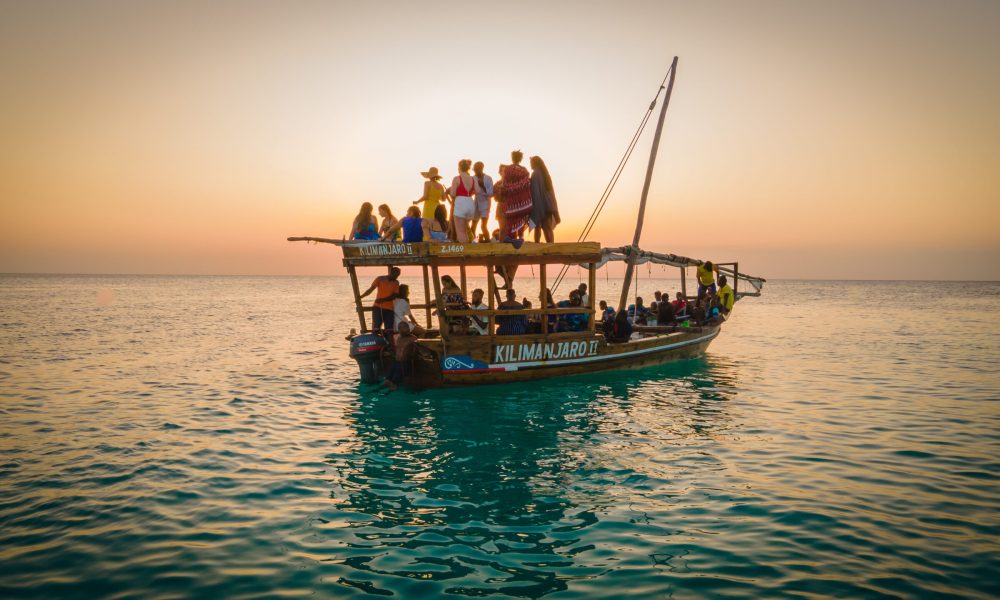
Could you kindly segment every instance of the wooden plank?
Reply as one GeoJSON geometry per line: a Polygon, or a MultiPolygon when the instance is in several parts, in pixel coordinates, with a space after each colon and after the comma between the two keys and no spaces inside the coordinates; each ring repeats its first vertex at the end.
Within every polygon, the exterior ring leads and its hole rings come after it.
{"type": "Polygon", "coordinates": [[[589,317],[589,331],[596,331],[596,314],[595,310],[596,300],[596,263],[589,263],[588,272],[588,300],[589,298],[588,308],[592,311],[589,317]]]}
{"type": "Polygon", "coordinates": [[[348,267],[348,272],[350,276],[353,290],[356,308],[362,333],[367,333],[368,331],[364,314],[364,308],[362,304],[357,276],[354,267],[348,267]]]}
{"type": "Polygon", "coordinates": [[[430,291],[429,272],[429,268],[426,264],[422,266],[423,275],[425,306],[426,326],[428,329],[432,328],[431,300],[430,291]]]}
{"type": "MultiPolygon", "coordinates": [[[[547,296],[547,280],[546,265],[542,263],[539,267],[539,280],[540,284],[539,303],[539,308],[543,310],[548,309],[547,296]]],[[[541,331],[543,335],[548,334],[548,322],[547,313],[541,313],[542,318],[541,323],[541,331]]]]}
{"type": "Polygon", "coordinates": [[[578,314],[576,313],[590,314],[594,313],[593,309],[582,307],[569,307],[565,308],[554,308],[550,309],[534,308],[528,309],[462,310],[448,310],[448,316],[471,316],[475,315],[480,316],[487,315],[487,313],[492,313],[496,315],[521,315],[530,316],[539,315],[543,313],[550,314],[578,314]]]}
{"type": "Polygon", "coordinates": [[[489,298],[488,303],[488,309],[490,313],[488,317],[488,333],[492,340],[495,336],[495,316],[492,311],[496,310],[495,294],[496,296],[496,283],[492,263],[487,263],[486,267],[487,271],[487,293],[489,298]]]}
{"type": "Polygon", "coordinates": [[[465,263],[460,266],[460,286],[462,293],[463,298],[468,298],[467,287],[467,276],[465,263]]]}
{"type": "Polygon", "coordinates": [[[438,314],[439,327],[442,337],[443,338],[448,336],[448,329],[446,320],[442,293],[441,292],[441,288],[438,268],[436,265],[431,267],[432,273],[432,277],[434,286],[435,298],[438,314]]]}
{"type": "Polygon", "coordinates": [[[681,290],[683,295],[686,300],[687,298],[686,274],[686,267],[679,267],[681,275],[681,290]]]}

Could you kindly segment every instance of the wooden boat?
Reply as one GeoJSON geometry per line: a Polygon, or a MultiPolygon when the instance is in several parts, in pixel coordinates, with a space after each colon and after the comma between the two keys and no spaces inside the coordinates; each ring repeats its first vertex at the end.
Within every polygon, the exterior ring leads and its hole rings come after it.
{"type": "MultiPolygon", "coordinates": [[[[686,322],[670,326],[636,327],[631,340],[611,344],[600,329],[594,304],[598,296],[596,270],[610,261],[625,261],[626,273],[618,310],[625,310],[635,265],[648,262],[680,268],[682,292],[688,297],[686,269],[704,264],[699,260],[676,255],[641,251],[638,245],[654,161],[676,68],[676,57],[668,74],[670,79],[655,135],[641,200],[637,225],[632,246],[604,249],[597,242],[555,243],[545,244],[426,242],[412,244],[338,240],[312,237],[290,237],[288,241],[310,241],[336,244],[343,250],[343,263],[350,277],[361,334],[352,339],[351,352],[361,368],[363,382],[378,382],[381,368],[393,360],[386,351],[389,340],[369,332],[366,314],[373,310],[362,303],[358,269],[420,268],[424,285],[424,298],[422,303],[411,303],[411,311],[424,311],[427,332],[417,340],[417,352],[404,383],[415,388],[475,385],[523,381],[613,369],[638,368],[701,355],[720,332],[726,317],[699,323],[686,322]],[[578,265],[588,270],[588,305],[568,308],[548,308],[546,296],[548,269],[554,266],[578,265]],[[442,292],[442,269],[459,269],[463,298],[467,298],[468,271],[482,269],[487,278],[487,310],[459,310],[446,306],[442,292]],[[493,273],[499,268],[533,266],[538,272],[538,288],[528,295],[518,281],[519,297],[533,297],[536,308],[499,310],[499,294],[493,273]],[[523,315],[539,323],[537,332],[520,335],[497,335],[497,319],[523,315]],[[458,334],[449,330],[451,321],[474,316],[487,321],[486,335],[458,334]],[[580,331],[550,330],[550,316],[558,317],[571,314],[586,315],[586,326],[580,331]]],[[[718,271],[731,277],[735,298],[759,294],[765,280],[740,274],[738,263],[717,263],[718,271]],[[740,290],[740,283],[751,286],[754,291],[740,290]]]]}

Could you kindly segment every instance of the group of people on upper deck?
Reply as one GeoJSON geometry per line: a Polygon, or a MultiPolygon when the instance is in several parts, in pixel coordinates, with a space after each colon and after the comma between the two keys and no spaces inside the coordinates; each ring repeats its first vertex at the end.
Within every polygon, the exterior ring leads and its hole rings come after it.
{"type": "Polygon", "coordinates": [[[516,242],[524,240],[525,230],[534,231],[534,241],[539,242],[543,236],[546,243],[555,242],[555,229],[561,221],[551,177],[543,160],[536,155],[529,158],[530,171],[520,164],[525,156],[519,149],[511,152],[511,163],[498,166],[499,177],[496,181],[484,172],[484,164],[466,159],[458,161],[458,172],[447,189],[442,183],[438,168],[433,166],[420,174],[425,178],[422,195],[409,206],[403,218],[397,218],[386,203],[377,207],[381,222],[373,213],[373,204],[364,202],[352,224],[351,239],[411,243],[426,241],[470,243],[475,242],[516,242]],[[498,226],[491,232],[488,226],[492,202],[496,203],[495,215],[498,226]]]}

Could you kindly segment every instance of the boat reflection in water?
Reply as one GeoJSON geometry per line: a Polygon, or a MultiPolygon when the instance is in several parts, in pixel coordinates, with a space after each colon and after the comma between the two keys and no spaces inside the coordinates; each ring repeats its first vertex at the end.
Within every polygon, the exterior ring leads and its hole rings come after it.
{"type": "Polygon", "coordinates": [[[569,588],[583,590],[638,560],[646,570],[658,560],[654,542],[635,544],[635,536],[644,536],[651,520],[641,512],[644,497],[662,502],[687,484],[693,468],[719,469],[718,461],[704,459],[703,443],[733,427],[727,406],[735,388],[731,369],[710,359],[698,359],[637,371],[567,378],[530,385],[487,386],[476,390],[436,391],[423,395],[403,393],[361,396],[346,418],[356,432],[347,446],[327,458],[337,476],[331,496],[349,524],[339,530],[341,544],[332,560],[357,571],[338,582],[376,593],[540,596],[569,588]],[[633,548],[649,548],[634,557],[613,550],[627,535],[633,548]],[[692,453],[701,456],[695,463],[682,458],[692,453]]]}

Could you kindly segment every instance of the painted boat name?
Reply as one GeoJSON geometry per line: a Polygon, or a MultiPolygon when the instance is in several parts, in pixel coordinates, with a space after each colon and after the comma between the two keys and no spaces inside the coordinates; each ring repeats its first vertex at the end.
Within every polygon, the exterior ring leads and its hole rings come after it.
{"type": "Polygon", "coordinates": [[[374,244],[358,246],[359,253],[363,256],[383,256],[406,255],[413,255],[413,250],[410,244],[394,243],[396,244],[374,244]]]}
{"type": "Polygon", "coordinates": [[[494,363],[504,363],[577,358],[596,355],[599,343],[597,339],[586,341],[563,342],[516,344],[498,344],[495,349],[494,363]]]}

